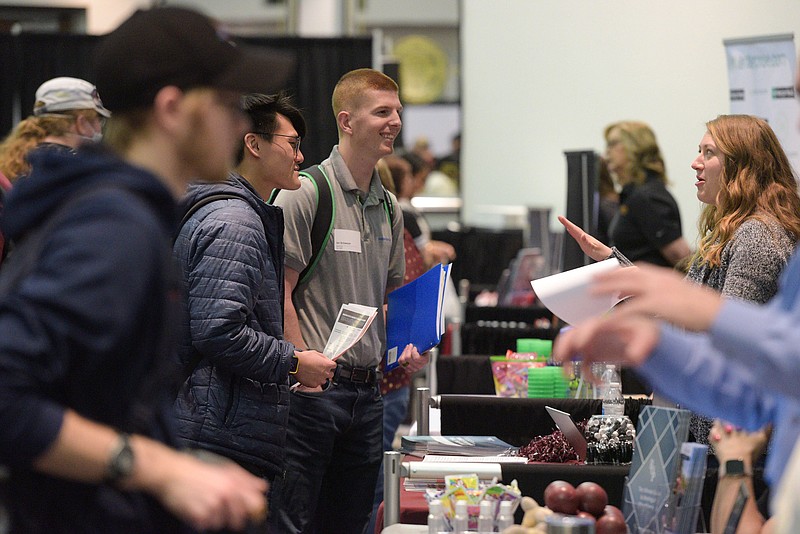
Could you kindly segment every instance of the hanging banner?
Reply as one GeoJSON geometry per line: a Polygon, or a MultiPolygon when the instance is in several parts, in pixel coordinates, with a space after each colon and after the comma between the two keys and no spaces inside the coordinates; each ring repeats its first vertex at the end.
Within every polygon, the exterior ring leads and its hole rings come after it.
{"type": "Polygon", "coordinates": [[[796,52],[792,34],[725,40],[730,93],[730,113],[735,114],[747,114],[757,116],[767,121],[775,132],[796,171],[800,171],[800,133],[798,129],[800,108],[795,99],[795,88],[796,52]]]}

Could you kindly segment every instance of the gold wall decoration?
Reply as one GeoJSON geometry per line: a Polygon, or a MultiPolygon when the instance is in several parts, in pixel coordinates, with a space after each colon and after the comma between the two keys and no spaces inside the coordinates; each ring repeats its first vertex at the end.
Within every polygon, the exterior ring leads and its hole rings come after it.
{"type": "Polygon", "coordinates": [[[447,78],[448,66],[448,57],[440,45],[430,38],[422,35],[409,35],[396,41],[393,52],[399,63],[399,81],[404,102],[412,104],[425,104],[437,101],[441,96],[444,90],[447,78]]]}

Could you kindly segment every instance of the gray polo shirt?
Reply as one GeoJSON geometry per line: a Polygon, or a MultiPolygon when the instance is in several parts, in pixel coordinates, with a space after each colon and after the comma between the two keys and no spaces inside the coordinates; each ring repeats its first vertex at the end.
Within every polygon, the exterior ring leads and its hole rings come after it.
{"type": "MultiPolygon", "coordinates": [[[[391,227],[384,204],[384,194],[378,174],[374,173],[366,199],[360,191],[335,145],[329,158],[322,162],[323,169],[331,181],[335,203],[334,230],[315,268],[311,279],[299,286],[293,297],[303,337],[309,348],[323,350],[342,303],[350,303],[378,307],[378,315],[362,339],[351,349],[343,354],[337,361],[352,366],[377,366],[384,354],[386,336],[383,309],[387,285],[394,288],[402,284],[404,272],[403,226],[402,214],[394,195],[390,195],[395,208],[391,227]]],[[[317,207],[317,192],[309,179],[301,179],[301,189],[294,191],[282,191],[274,203],[285,211],[285,265],[301,273],[309,262],[312,252],[310,233],[317,207]]]]}

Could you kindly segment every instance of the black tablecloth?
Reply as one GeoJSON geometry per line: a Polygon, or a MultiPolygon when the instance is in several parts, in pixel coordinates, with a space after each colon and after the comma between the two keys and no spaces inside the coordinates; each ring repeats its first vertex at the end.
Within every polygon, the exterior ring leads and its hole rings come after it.
{"type": "MultiPolygon", "coordinates": [[[[495,389],[492,374],[490,356],[474,353],[466,353],[460,356],[443,355],[437,359],[437,392],[441,394],[474,394],[491,395],[495,394],[495,389]]],[[[623,393],[628,395],[647,394],[651,393],[651,388],[639,380],[631,369],[622,369],[623,393]]]]}
{"type": "MultiPolygon", "coordinates": [[[[515,446],[527,445],[533,438],[552,433],[557,428],[546,410],[545,405],[570,413],[576,422],[582,421],[602,412],[602,401],[585,399],[524,399],[477,395],[440,395],[441,427],[441,435],[486,435],[495,436],[515,446]]],[[[633,424],[637,425],[639,412],[642,406],[650,404],[650,400],[626,399],[625,413],[630,417],[633,424]]]]}
{"type": "Polygon", "coordinates": [[[554,316],[547,308],[540,306],[518,307],[520,306],[479,306],[472,304],[466,306],[464,322],[467,324],[482,321],[491,321],[506,322],[525,323],[531,325],[539,319],[546,319],[553,320],[554,316]]]}

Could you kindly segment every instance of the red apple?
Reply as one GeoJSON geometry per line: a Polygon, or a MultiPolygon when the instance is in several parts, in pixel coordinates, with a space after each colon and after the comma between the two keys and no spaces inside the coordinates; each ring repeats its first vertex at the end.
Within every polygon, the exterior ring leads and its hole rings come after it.
{"type": "Polygon", "coordinates": [[[578,506],[579,502],[577,493],[574,487],[569,483],[565,481],[558,480],[550,483],[546,488],[544,494],[545,505],[554,512],[571,515],[575,515],[578,511],[578,506]]]}
{"type": "Polygon", "coordinates": [[[577,494],[579,501],[579,508],[591,514],[595,517],[599,517],[603,515],[604,509],[608,503],[608,497],[606,492],[599,484],[592,482],[582,482],[576,489],[577,494]]]}
{"type": "Polygon", "coordinates": [[[603,514],[613,514],[618,516],[624,520],[624,515],[620,509],[615,506],[611,505],[607,505],[604,509],[603,514]]]}
{"type": "Polygon", "coordinates": [[[620,512],[619,516],[613,512],[611,513],[606,513],[597,520],[595,526],[595,534],[627,534],[628,531],[626,523],[620,512]]]}
{"type": "Polygon", "coordinates": [[[592,524],[596,522],[596,518],[591,513],[581,510],[575,515],[578,517],[591,520],[592,524]]]}

